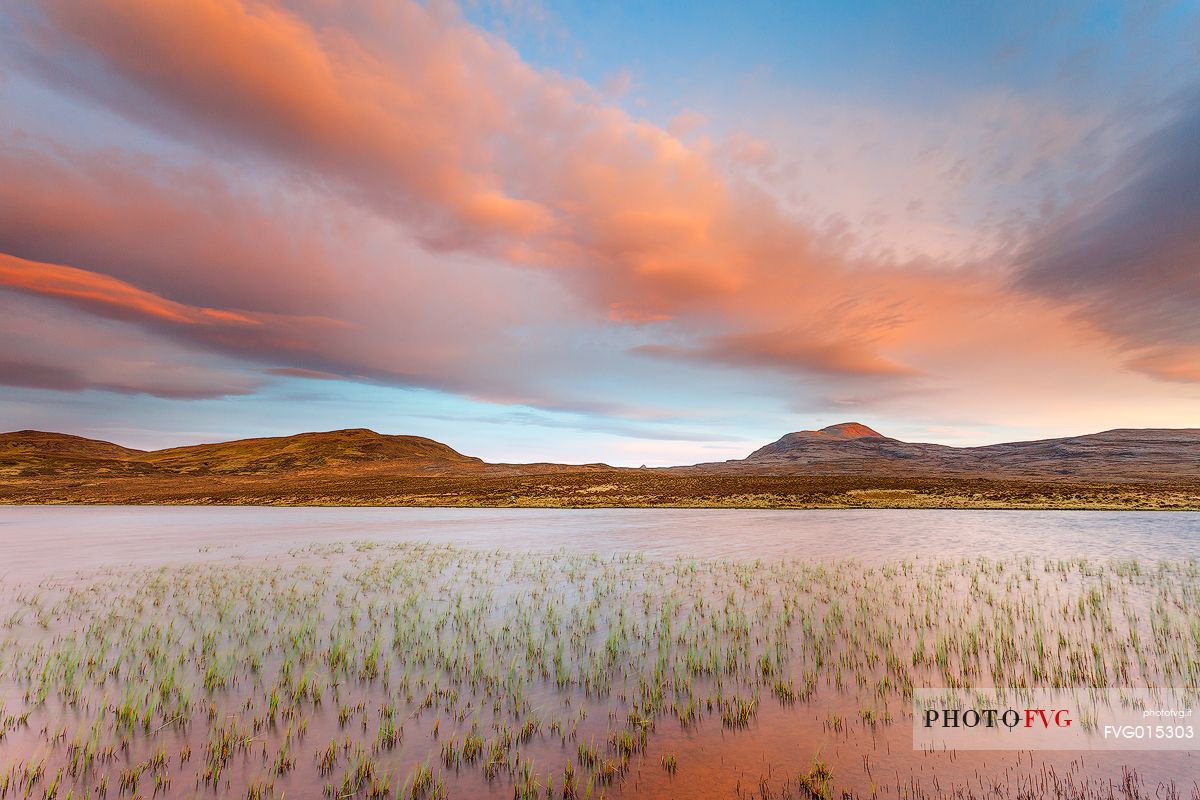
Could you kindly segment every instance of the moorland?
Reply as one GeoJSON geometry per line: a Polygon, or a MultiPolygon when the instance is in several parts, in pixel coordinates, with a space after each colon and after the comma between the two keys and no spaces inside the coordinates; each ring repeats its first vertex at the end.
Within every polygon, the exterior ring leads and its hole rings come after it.
{"type": "Polygon", "coordinates": [[[505,507],[986,508],[1200,510],[1200,429],[1130,429],[1073,437],[970,447],[905,442],[882,435],[859,423],[845,423],[814,431],[792,432],[740,459],[684,466],[649,468],[612,467],[606,464],[489,463],[428,438],[380,434],[363,428],[143,451],[67,434],[27,431],[0,434],[0,503],[468,506],[505,507]]]}

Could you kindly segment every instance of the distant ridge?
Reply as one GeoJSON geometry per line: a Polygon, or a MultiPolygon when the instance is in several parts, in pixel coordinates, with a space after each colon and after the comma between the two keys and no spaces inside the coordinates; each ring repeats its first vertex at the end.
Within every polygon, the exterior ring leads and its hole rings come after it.
{"type": "Polygon", "coordinates": [[[1200,429],[1119,429],[1088,435],[970,447],[906,442],[884,436],[861,423],[849,422],[814,431],[792,432],[750,454],[744,459],[698,465],[681,469],[726,474],[811,474],[836,475],[893,474],[934,476],[1025,477],[1136,481],[1200,477],[1200,429]]]}
{"type": "MultiPolygon", "coordinates": [[[[906,442],[891,438],[859,422],[846,422],[816,430],[792,432],[738,460],[678,467],[632,470],[641,473],[692,475],[891,476],[1065,479],[1097,481],[1150,481],[1200,478],[1200,429],[1118,429],[1090,435],[972,447],[906,442]]],[[[68,434],[26,430],[0,434],[0,476],[20,478],[79,476],[94,477],[198,475],[284,476],[297,473],[322,474],[341,479],[361,475],[532,475],[621,470],[602,464],[491,464],[426,437],[382,434],[359,428],[178,447],[148,452],[68,434]]]]}

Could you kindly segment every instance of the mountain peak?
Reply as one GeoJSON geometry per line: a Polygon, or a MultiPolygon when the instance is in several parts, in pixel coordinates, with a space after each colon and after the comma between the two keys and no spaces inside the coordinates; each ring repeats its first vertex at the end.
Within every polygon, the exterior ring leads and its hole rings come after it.
{"type": "Polygon", "coordinates": [[[845,422],[825,427],[819,430],[806,430],[786,434],[777,441],[760,448],[749,455],[747,459],[752,460],[770,457],[791,457],[800,452],[811,452],[813,448],[824,449],[832,447],[841,452],[843,443],[866,439],[873,439],[887,442],[891,440],[869,427],[857,422],[845,422]]]}
{"type": "Polygon", "coordinates": [[[857,422],[845,422],[822,428],[814,433],[840,439],[848,439],[872,437],[877,438],[886,438],[872,428],[857,422]]]}

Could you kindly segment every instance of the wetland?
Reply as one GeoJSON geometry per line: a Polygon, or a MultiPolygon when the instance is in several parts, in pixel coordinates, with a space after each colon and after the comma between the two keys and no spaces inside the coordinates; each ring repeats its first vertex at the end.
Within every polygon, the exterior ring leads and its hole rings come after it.
{"type": "Polygon", "coordinates": [[[654,797],[1197,797],[1195,752],[922,751],[912,749],[911,695],[918,687],[1196,687],[1200,681],[1200,514],[1123,512],[538,510],[17,507],[0,514],[0,797],[486,797],[545,798],[654,797]]]}

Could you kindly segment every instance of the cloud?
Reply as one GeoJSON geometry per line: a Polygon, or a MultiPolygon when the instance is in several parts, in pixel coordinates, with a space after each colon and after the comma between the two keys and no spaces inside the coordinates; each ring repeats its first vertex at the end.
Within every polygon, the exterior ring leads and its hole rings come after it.
{"type": "Polygon", "coordinates": [[[627,69],[622,69],[606,77],[601,87],[604,94],[610,98],[614,99],[618,99],[627,93],[633,85],[633,77],[631,72],[627,69]]]}
{"type": "Polygon", "coordinates": [[[1184,345],[1156,348],[1152,348],[1126,361],[1125,365],[1130,368],[1167,382],[1189,383],[1200,383],[1200,345],[1184,345]]]}
{"type": "Polygon", "coordinates": [[[142,324],[167,336],[250,358],[268,353],[319,359],[329,335],[346,326],[340,321],[322,317],[295,317],[265,313],[191,306],[168,299],[108,276],[69,266],[31,261],[0,252],[0,289],[62,301],[102,317],[142,324]]]}
{"type": "MultiPolygon", "coordinates": [[[[469,421],[506,426],[524,426],[597,432],[627,438],[662,441],[711,442],[741,442],[739,437],[725,435],[707,430],[674,428],[661,426],[634,425],[618,422],[600,422],[578,414],[572,414],[567,416],[553,415],[529,411],[509,411],[491,415],[471,417],[469,421]]],[[[464,418],[429,414],[421,416],[451,422],[462,422],[464,418]]]]}
{"type": "Polygon", "coordinates": [[[516,350],[508,326],[555,318],[563,304],[530,276],[514,285],[511,270],[491,263],[466,264],[444,255],[432,258],[374,219],[329,197],[312,197],[302,185],[242,183],[213,167],[171,162],[150,155],[73,149],[62,144],[13,135],[0,160],[0,288],[58,301],[92,314],[139,324],[147,334],[261,364],[346,379],[471,392],[551,396],[528,371],[505,361],[501,354],[516,350]]]}
{"type": "Polygon", "coordinates": [[[87,388],[88,384],[82,376],[70,369],[45,364],[7,359],[0,359],[0,385],[28,388],[77,391],[87,388]]]}
{"type": "Polygon", "coordinates": [[[203,399],[252,394],[262,386],[263,381],[219,359],[203,358],[162,340],[148,339],[127,322],[83,317],[62,306],[12,294],[0,294],[0,337],[5,343],[5,351],[0,360],[0,385],[63,392],[80,392],[88,389],[131,395],[148,395],[170,399],[203,399]]]}
{"type": "Polygon", "coordinates": [[[481,247],[495,234],[527,235],[550,224],[548,209],[505,190],[489,163],[488,149],[462,137],[465,130],[482,139],[496,135],[518,110],[504,100],[536,77],[509,48],[467,24],[446,6],[399,3],[387,11],[389,27],[402,35],[391,54],[342,28],[316,29],[299,16],[275,4],[211,0],[185,4],[164,4],[147,0],[102,0],[96,3],[53,0],[42,4],[41,36],[46,74],[104,98],[134,118],[219,147],[237,146],[336,184],[390,214],[400,214],[420,226],[428,245],[457,246],[468,240],[481,247]]]}
{"type": "Polygon", "coordinates": [[[319,214],[310,209],[315,204],[301,186],[267,190],[242,187],[214,166],[110,149],[83,149],[8,131],[0,159],[0,250],[32,260],[82,267],[190,304],[217,308],[248,305],[265,312],[299,315],[327,312],[329,299],[347,279],[338,273],[334,236],[347,228],[346,214],[334,204],[321,202],[319,214]]]}
{"type": "Polygon", "coordinates": [[[918,371],[879,356],[868,347],[851,341],[822,342],[819,335],[806,332],[784,330],[714,337],[698,345],[682,346],[651,344],[635,347],[634,352],[651,356],[686,359],[723,364],[737,368],[752,367],[767,368],[800,374],[819,373],[841,376],[887,377],[919,375],[918,371]]]}
{"type": "Polygon", "coordinates": [[[144,394],[166,399],[181,400],[202,400],[255,394],[261,384],[251,381],[240,381],[232,384],[221,382],[219,374],[170,365],[156,364],[150,374],[140,375],[138,380],[127,382],[96,381],[88,384],[86,388],[132,395],[144,394]]]}
{"type": "MultiPolygon", "coordinates": [[[[549,274],[567,287],[601,319],[627,323],[678,321],[682,328],[748,328],[741,335],[753,339],[764,326],[784,326],[796,312],[824,318],[827,339],[851,332],[854,345],[817,343],[815,349],[863,350],[854,359],[875,369],[889,361],[850,323],[886,309],[868,310],[838,241],[789,219],[770,195],[721,171],[702,147],[689,147],[670,133],[608,105],[583,84],[530,69],[508,45],[472,27],[448,6],[404,3],[379,7],[373,30],[390,30],[386,48],[363,28],[362,18],[322,17],[320,26],[274,4],[207,0],[180,6],[132,0],[46,1],[34,28],[42,77],[104,101],[129,117],[216,154],[266,161],[412,232],[425,248],[488,257],[549,274]],[[859,306],[845,321],[820,310],[859,306]],[[782,295],[804,299],[777,307],[782,295]]],[[[201,192],[187,192],[178,218],[166,213],[165,188],[183,177],[168,169],[149,179],[129,178],[135,203],[117,203],[121,216],[102,202],[83,207],[119,231],[123,219],[164,217],[167,229],[186,228],[175,221],[196,213],[229,258],[212,266],[242,282],[233,301],[255,306],[255,320],[270,306],[244,299],[269,293],[248,285],[238,265],[250,260],[237,224],[222,232],[220,213],[208,224],[204,214],[230,196],[254,219],[255,206],[211,178],[201,192]]],[[[120,253],[142,249],[136,236],[107,234],[107,224],[80,225],[71,262],[98,261],[97,269],[179,289],[185,297],[212,295],[176,276],[202,274],[180,262],[195,261],[199,236],[184,236],[180,254],[142,256],[138,270],[121,265],[120,253]],[[96,237],[110,246],[96,257],[83,244],[96,237]]],[[[116,182],[86,158],[64,182],[27,180],[7,204],[14,209],[33,196],[40,221],[71,216],[57,213],[96,182],[116,182]],[[68,186],[56,195],[44,186],[68,186]]],[[[282,257],[301,273],[321,275],[317,287],[342,296],[348,292],[322,270],[322,247],[310,258],[281,245],[282,257]]],[[[376,363],[354,374],[438,383],[419,369],[390,369],[376,363]]],[[[64,250],[49,230],[34,238],[14,227],[6,235],[23,248],[64,250]]],[[[769,146],[747,138],[736,148],[740,158],[761,165],[769,146]]],[[[318,356],[294,367],[341,373],[346,358],[318,356]]],[[[781,358],[760,359],[791,370],[820,358],[781,358]]],[[[32,157],[24,172],[65,168],[32,157]]],[[[271,246],[287,236],[288,228],[265,225],[271,246]]],[[[528,394],[511,387],[482,394],[528,394]]],[[[440,386],[462,386],[463,380],[441,380],[440,386]]],[[[371,315],[353,310],[359,326],[371,315]]],[[[120,175],[140,170],[127,161],[120,175]]]]}
{"type": "Polygon", "coordinates": [[[774,147],[771,143],[743,132],[732,134],[727,144],[731,159],[739,165],[756,169],[764,169],[773,165],[778,157],[774,147]]]}
{"type": "Polygon", "coordinates": [[[1184,98],[1176,115],[1156,132],[1128,150],[1101,187],[1098,198],[1076,208],[1029,245],[1021,257],[1015,279],[1016,287],[1074,308],[1079,316],[1111,336],[1123,349],[1132,353],[1127,366],[1166,381],[1200,382],[1196,356],[1200,349],[1200,206],[1200,158],[1196,157],[1200,134],[1200,91],[1194,90],[1184,98]]]}
{"type": "Polygon", "coordinates": [[[317,380],[339,380],[345,377],[333,373],[310,369],[290,367],[268,369],[268,373],[276,376],[301,378],[317,380]]]}
{"type": "MultiPolygon", "coordinates": [[[[128,324],[205,359],[232,359],[262,375],[326,377],[435,388],[489,401],[617,416],[635,414],[645,403],[624,397],[641,377],[652,383],[666,367],[732,366],[783,377],[763,390],[793,396],[801,381],[816,395],[857,398],[918,396],[920,390],[961,381],[984,393],[1031,376],[1057,381],[1056,364],[1074,347],[1111,365],[1115,357],[1068,312],[1076,307],[1123,344],[1136,369],[1189,379],[1172,343],[1195,341],[1181,326],[1182,301],[1196,297],[1186,275],[1170,268],[1187,249],[1186,214],[1144,216],[1118,245],[1146,244],[1120,263],[1156,263],[1148,251],[1173,253],[1155,273],[1165,285],[1152,289],[1127,283],[1128,267],[1098,265],[1105,225],[1146,195],[1173,194],[1186,208],[1195,198],[1155,162],[1153,153],[1183,149],[1188,133],[1166,133],[1133,158],[1128,198],[1041,238],[1011,282],[995,257],[942,261],[881,255],[860,245],[859,220],[837,215],[802,219],[775,182],[805,178],[781,148],[756,135],[736,134],[716,149],[705,140],[685,141],[705,120],[686,112],[665,129],[617,109],[593,86],[529,66],[508,44],[472,25],[450,3],[278,3],[234,0],[44,0],[18,15],[11,50],[27,75],[142,125],[146,141],[129,141],[125,151],[91,151],[48,139],[8,137],[0,154],[0,282],[16,291],[128,324]]],[[[995,100],[979,112],[981,131],[998,115],[1005,131],[1035,129],[1045,139],[1011,164],[999,154],[982,166],[954,152],[902,173],[958,190],[1036,170],[1043,155],[1075,146],[1090,125],[1056,117],[1026,127],[1028,109],[995,100]]],[[[810,189],[815,198],[860,184],[835,175],[810,189]]],[[[1009,242],[1028,220],[1007,221],[997,238],[1009,242]]],[[[853,141],[855,159],[880,143],[853,141]]],[[[816,151],[807,166],[829,166],[816,151]]]]}
{"type": "Polygon", "coordinates": [[[690,109],[686,109],[674,115],[668,122],[667,130],[672,135],[682,140],[687,139],[690,135],[708,124],[708,118],[702,113],[690,109]]]}
{"type": "Polygon", "coordinates": [[[68,266],[29,261],[0,252],[0,287],[66,300],[99,314],[120,319],[142,319],[179,325],[254,326],[262,323],[249,316],[236,312],[189,306],[166,299],[111,277],[68,266]]]}
{"type": "MultiPolygon", "coordinates": [[[[490,322],[485,313],[464,325],[448,315],[445,306],[432,309],[428,320],[396,313],[407,309],[381,297],[372,305],[364,286],[358,318],[354,323],[323,316],[295,316],[240,309],[218,309],[187,305],[144,290],[111,277],[75,267],[31,261],[0,252],[0,291],[68,305],[96,316],[134,326],[151,335],[146,341],[168,341],[195,351],[229,357],[253,364],[284,362],[288,365],[267,370],[280,376],[337,378],[394,385],[428,387],[497,398],[502,402],[536,404],[556,408],[617,409],[621,404],[560,398],[530,390],[530,375],[512,371],[512,364],[497,358],[498,353],[513,352],[504,332],[497,329],[492,340],[479,341],[490,322]]],[[[62,337],[49,329],[47,341],[62,337]]],[[[410,299],[416,307],[422,302],[419,295],[410,299]]]]}
{"type": "MultiPolygon", "coordinates": [[[[296,172],[405,225],[433,250],[461,250],[553,270],[601,308],[623,303],[637,317],[673,315],[747,284],[756,250],[797,244],[807,233],[786,223],[764,197],[741,198],[701,152],[688,148],[668,132],[607,105],[588,86],[531,70],[509,46],[469,25],[447,5],[402,3],[380,7],[377,26],[393,32],[386,45],[334,18],[317,27],[275,4],[207,0],[181,5],[134,0],[99,0],[87,3],[48,0],[28,40],[38,42],[42,76],[111,105],[133,119],[227,156],[230,147],[296,172]],[[760,241],[783,232],[783,242],[760,241]]],[[[793,248],[790,269],[808,269],[803,248],[793,248]]]]}

